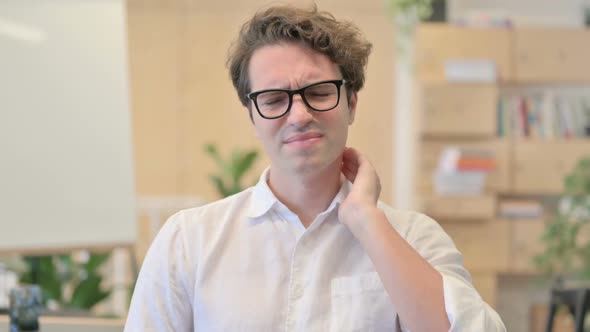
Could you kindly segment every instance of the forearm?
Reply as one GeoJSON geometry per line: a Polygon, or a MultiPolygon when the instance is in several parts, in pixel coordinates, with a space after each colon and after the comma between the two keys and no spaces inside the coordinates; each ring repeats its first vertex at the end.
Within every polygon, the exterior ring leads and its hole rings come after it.
{"type": "Polygon", "coordinates": [[[445,309],[442,276],[404,240],[390,224],[383,212],[377,208],[367,210],[365,220],[349,227],[358,239],[373,263],[393,304],[405,325],[412,331],[449,331],[450,325],[445,309]]]}

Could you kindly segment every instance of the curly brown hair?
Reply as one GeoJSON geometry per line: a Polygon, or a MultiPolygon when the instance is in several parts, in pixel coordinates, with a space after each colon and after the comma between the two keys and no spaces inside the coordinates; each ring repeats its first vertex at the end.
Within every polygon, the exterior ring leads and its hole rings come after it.
{"type": "Polygon", "coordinates": [[[284,42],[302,42],[316,51],[326,55],[339,67],[343,77],[347,81],[348,97],[351,90],[357,92],[362,88],[365,78],[364,72],[372,46],[364,37],[358,28],[350,22],[337,20],[330,13],[319,11],[315,5],[308,10],[287,5],[280,5],[271,7],[257,13],[241,27],[238,38],[231,46],[227,62],[233,84],[243,105],[250,108],[247,94],[251,91],[248,68],[251,57],[255,50],[263,46],[278,44],[284,42]]]}

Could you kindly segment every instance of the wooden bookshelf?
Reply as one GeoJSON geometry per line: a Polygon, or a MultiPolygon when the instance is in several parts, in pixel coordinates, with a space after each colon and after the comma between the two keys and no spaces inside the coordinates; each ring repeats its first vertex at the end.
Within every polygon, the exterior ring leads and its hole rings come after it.
{"type": "Polygon", "coordinates": [[[436,219],[453,239],[464,256],[466,266],[474,277],[474,284],[491,306],[496,306],[499,275],[514,275],[533,276],[539,273],[532,264],[532,258],[543,249],[539,241],[545,225],[545,219],[503,219],[497,217],[497,204],[504,197],[517,195],[558,195],[562,190],[562,180],[581,156],[590,155],[590,137],[545,139],[517,137],[514,133],[498,138],[499,99],[505,87],[590,85],[590,67],[586,65],[590,55],[590,31],[582,29],[527,28],[503,29],[455,27],[443,24],[424,24],[419,27],[416,37],[416,64],[419,129],[417,158],[416,199],[422,211],[436,219]],[[433,177],[441,152],[447,146],[488,151],[495,157],[496,167],[488,176],[484,192],[476,196],[438,196],[433,189],[433,177]],[[444,66],[448,60],[490,60],[497,65],[498,77],[495,83],[451,83],[446,80],[444,66]]]}

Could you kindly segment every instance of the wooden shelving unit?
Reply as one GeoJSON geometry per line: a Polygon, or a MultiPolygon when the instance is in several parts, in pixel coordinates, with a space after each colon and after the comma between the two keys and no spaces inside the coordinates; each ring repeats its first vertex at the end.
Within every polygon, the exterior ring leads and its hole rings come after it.
{"type": "Polygon", "coordinates": [[[475,285],[489,305],[496,306],[498,291],[498,276],[503,275],[532,275],[536,272],[530,260],[543,248],[538,240],[543,230],[545,219],[502,219],[497,217],[497,202],[507,195],[558,195],[562,190],[562,180],[581,156],[590,154],[590,138],[560,139],[546,140],[497,136],[498,120],[498,101],[504,86],[525,86],[538,84],[555,85],[590,85],[590,66],[586,63],[590,56],[590,30],[578,29],[504,29],[456,27],[442,24],[426,24],[419,27],[416,42],[416,52],[419,126],[416,188],[417,200],[422,211],[436,219],[451,236],[464,256],[465,264],[473,276],[475,285]],[[433,175],[441,152],[447,145],[488,151],[495,156],[496,168],[488,177],[484,192],[476,196],[438,196],[433,189],[433,175]],[[497,65],[498,79],[496,83],[451,83],[446,81],[444,67],[447,60],[491,60],[497,65]]]}

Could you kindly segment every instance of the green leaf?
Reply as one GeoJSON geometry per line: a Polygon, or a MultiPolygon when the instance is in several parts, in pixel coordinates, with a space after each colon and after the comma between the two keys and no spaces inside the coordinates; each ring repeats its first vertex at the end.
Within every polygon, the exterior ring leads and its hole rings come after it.
{"type": "Polygon", "coordinates": [[[258,152],[254,150],[252,150],[244,155],[238,163],[237,167],[236,168],[236,177],[238,184],[241,180],[241,179],[245,174],[253,165],[258,156],[258,152]]]}
{"type": "Polygon", "coordinates": [[[42,293],[42,301],[45,305],[50,298],[61,303],[62,299],[62,286],[54,264],[52,256],[29,256],[24,258],[25,263],[28,265],[28,272],[21,278],[21,282],[32,283],[36,283],[40,286],[42,293]]]}
{"type": "Polygon", "coordinates": [[[216,147],[209,143],[205,148],[208,154],[215,158],[220,172],[214,175],[209,175],[209,179],[217,191],[222,197],[226,197],[242,191],[244,189],[241,184],[241,179],[252,166],[258,154],[257,151],[253,150],[246,152],[236,147],[232,152],[227,161],[224,161],[222,157],[219,154],[216,147]]]}
{"type": "Polygon", "coordinates": [[[75,265],[71,256],[72,255],[59,255],[55,258],[57,259],[57,263],[60,268],[58,271],[59,279],[64,283],[72,279],[72,278],[74,274],[75,265]]]}
{"type": "Polygon", "coordinates": [[[19,279],[20,283],[29,284],[33,283],[33,265],[31,259],[31,257],[23,257],[23,261],[27,267],[25,272],[20,275],[19,279]]]}
{"type": "Polygon", "coordinates": [[[238,181],[239,165],[243,157],[243,152],[239,149],[235,148],[230,157],[229,169],[227,174],[231,180],[234,186],[237,181],[238,181]]]}
{"type": "Polygon", "coordinates": [[[576,179],[573,175],[567,175],[564,179],[564,188],[566,193],[569,194],[575,194],[577,190],[576,179]]]}
{"type": "Polygon", "coordinates": [[[219,194],[223,197],[225,197],[229,196],[231,191],[227,189],[225,184],[223,180],[218,176],[214,175],[209,175],[210,180],[214,185],[219,194]]]}
{"type": "Polygon", "coordinates": [[[85,265],[85,270],[86,270],[88,274],[93,274],[97,273],[97,269],[103,264],[110,258],[110,254],[109,253],[99,254],[94,253],[92,254],[91,254],[88,261],[85,265]]]}
{"type": "Polygon", "coordinates": [[[74,265],[71,255],[58,255],[57,258],[61,264],[65,267],[66,270],[72,270],[74,265]]]}
{"type": "Polygon", "coordinates": [[[92,275],[86,279],[81,281],[74,290],[71,298],[68,304],[68,307],[73,308],[87,309],[91,309],[95,305],[110,295],[111,290],[105,291],[100,290],[100,286],[102,279],[100,276],[92,275]]]}
{"type": "Polygon", "coordinates": [[[208,154],[213,158],[218,167],[222,169],[226,169],[228,167],[227,166],[223,160],[218,152],[217,147],[213,144],[210,143],[205,145],[205,149],[208,154]]]}
{"type": "Polygon", "coordinates": [[[394,15],[397,14],[405,15],[415,10],[418,16],[422,21],[430,17],[432,13],[432,0],[387,0],[394,15]]]}
{"type": "Polygon", "coordinates": [[[577,168],[582,171],[590,171],[590,157],[588,158],[584,158],[579,161],[577,168]]]}
{"type": "Polygon", "coordinates": [[[205,150],[211,155],[217,155],[217,149],[215,145],[211,143],[207,143],[205,146],[205,150]]]}

